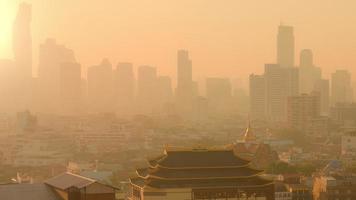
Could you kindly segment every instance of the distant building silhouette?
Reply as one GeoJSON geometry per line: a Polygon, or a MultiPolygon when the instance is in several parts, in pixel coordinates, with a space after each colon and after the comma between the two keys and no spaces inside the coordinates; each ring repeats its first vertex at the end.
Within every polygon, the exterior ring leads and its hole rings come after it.
{"type": "Polygon", "coordinates": [[[93,66],[88,69],[87,79],[88,83],[88,108],[90,112],[97,113],[105,113],[114,112],[114,108],[113,81],[113,74],[112,65],[108,59],[103,59],[99,65],[93,66]]]}
{"type": "Polygon", "coordinates": [[[351,83],[351,75],[348,71],[344,70],[338,70],[332,74],[331,96],[332,104],[334,105],[338,103],[351,103],[353,100],[353,93],[351,83]]]}
{"type": "Polygon", "coordinates": [[[317,81],[321,80],[321,69],[317,67],[314,66],[313,60],[313,56],[312,51],[308,49],[305,49],[301,51],[300,55],[299,76],[299,83],[300,93],[303,94],[303,93],[308,94],[314,90],[315,85],[317,81]]]}
{"type": "Polygon", "coordinates": [[[16,71],[16,90],[18,94],[17,99],[19,101],[17,106],[19,110],[23,109],[27,109],[31,107],[32,89],[32,44],[31,27],[32,9],[30,4],[25,3],[21,3],[13,25],[13,49],[16,71]]]}
{"type": "Polygon", "coordinates": [[[294,59],[295,49],[294,38],[293,27],[289,26],[280,25],[278,29],[277,42],[277,64],[284,68],[285,67],[294,67],[294,59]]]}
{"type": "Polygon", "coordinates": [[[250,115],[251,119],[265,119],[266,115],[266,84],[265,77],[262,75],[256,75],[252,74],[249,78],[250,83],[249,84],[250,90],[249,88],[250,94],[250,115]]]}
{"type": "Polygon", "coordinates": [[[177,81],[176,98],[177,104],[181,112],[186,112],[184,113],[190,112],[192,108],[193,96],[193,90],[192,69],[192,61],[189,56],[189,52],[185,50],[179,50],[177,53],[177,81]]]}
{"type": "Polygon", "coordinates": [[[309,123],[313,120],[320,116],[320,97],[316,94],[307,95],[309,94],[303,94],[301,95],[288,97],[287,106],[287,119],[289,127],[305,131],[308,127],[309,123]]]}
{"type": "Polygon", "coordinates": [[[60,113],[61,87],[61,68],[63,63],[76,63],[76,59],[72,50],[67,48],[63,45],[58,45],[54,39],[47,39],[45,43],[40,45],[39,58],[38,76],[37,89],[36,110],[40,112],[49,113],[60,113]]]}
{"type": "Polygon", "coordinates": [[[288,96],[294,96],[299,94],[299,76],[298,69],[293,67],[287,68],[281,67],[275,64],[266,64],[265,67],[266,92],[266,112],[269,119],[278,121],[286,119],[286,106],[288,96]]]}
{"type": "Polygon", "coordinates": [[[134,100],[135,84],[135,80],[132,63],[118,63],[117,67],[116,68],[113,73],[114,87],[115,102],[116,106],[116,111],[120,114],[128,114],[132,111],[133,107],[134,100]]]}
{"type": "Polygon", "coordinates": [[[167,104],[171,104],[173,102],[173,98],[172,83],[171,78],[168,76],[158,76],[157,81],[157,91],[158,95],[157,100],[160,107],[161,107],[167,106],[167,104]]]}
{"type": "Polygon", "coordinates": [[[0,60],[0,93],[1,99],[0,108],[1,112],[9,112],[9,113],[18,111],[18,105],[19,103],[18,98],[17,85],[16,81],[17,75],[14,61],[10,60],[0,60]]]}

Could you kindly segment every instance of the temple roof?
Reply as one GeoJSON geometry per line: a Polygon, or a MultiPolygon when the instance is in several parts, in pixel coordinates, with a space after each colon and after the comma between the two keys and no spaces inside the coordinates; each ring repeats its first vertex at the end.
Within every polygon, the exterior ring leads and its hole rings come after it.
{"type": "Polygon", "coordinates": [[[250,121],[248,127],[246,130],[244,136],[244,141],[247,142],[256,142],[256,138],[257,139],[255,135],[252,130],[250,121]]]}
{"type": "Polygon", "coordinates": [[[148,161],[151,167],[155,167],[157,165],[167,168],[214,168],[237,167],[247,166],[250,162],[246,160],[235,155],[234,151],[231,149],[214,150],[202,149],[197,150],[195,149],[191,150],[174,151],[166,150],[164,155],[148,161]]]}
{"type": "Polygon", "coordinates": [[[263,172],[263,170],[259,170],[250,168],[238,168],[240,169],[232,168],[227,168],[223,169],[219,168],[201,169],[171,169],[156,167],[158,168],[148,168],[138,169],[137,172],[138,176],[145,178],[148,177],[154,177],[160,179],[169,179],[173,180],[188,179],[204,179],[227,178],[233,178],[231,177],[240,178],[246,178],[250,177],[255,176],[263,172]]]}
{"type": "Polygon", "coordinates": [[[226,179],[220,178],[222,179],[202,180],[203,179],[183,180],[172,180],[150,179],[144,179],[140,177],[136,177],[131,179],[131,183],[139,187],[143,187],[164,188],[193,188],[216,187],[237,187],[241,188],[248,187],[262,187],[268,185],[273,184],[273,181],[267,180],[260,177],[256,177],[247,179],[242,179],[236,178],[226,179]]]}
{"type": "Polygon", "coordinates": [[[141,187],[166,188],[174,188],[178,187],[189,188],[193,187],[197,188],[202,187],[234,187],[239,186],[243,187],[262,186],[273,183],[272,181],[266,180],[258,176],[264,171],[251,168],[250,166],[250,162],[239,157],[234,153],[233,149],[201,149],[179,150],[174,150],[166,149],[163,155],[149,161],[150,166],[146,168],[137,169],[137,177],[130,179],[132,184],[141,187]]]}

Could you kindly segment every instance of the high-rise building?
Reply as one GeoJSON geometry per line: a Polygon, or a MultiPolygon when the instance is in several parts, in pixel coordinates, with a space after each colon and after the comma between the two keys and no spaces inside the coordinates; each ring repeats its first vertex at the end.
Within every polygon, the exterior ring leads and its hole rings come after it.
{"type": "Polygon", "coordinates": [[[11,60],[0,60],[0,94],[1,98],[0,109],[3,112],[17,112],[19,111],[17,107],[18,105],[18,96],[16,91],[17,87],[16,81],[16,74],[15,63],[11,60]]]}
{"type": "Polygon", "coordinates": [[[99,113],[109,113],[114,112],[113,84],[112,77],[113,77],[112,72],[112,65],[108,59],[103,59],[103,61],[98,65],[90,67],[88,70],[87,81],[88,79],[88,106],[90,112],[99,113]]]}
{"type": "Polygon", "coordinates": [[[149,114],[153,112],[153,110],[157,104],[157,71],[155,67],[147,66],[140,66],[138,69],[137,90],[137,98],[138,108],[139,108],[138,112],[144,114],[149,114]]]}
{"type": "Polygon", "coordinates": [[[249,78],[250,84],[249,83],[250,99],[250,115],[251,119],[265,119],[266,115],[266,83],[264,75],[257,75],[251,74],[249,78]]]}
{"type": "Polygon", "coordinates": [[[83,113],[83,101],[81,79],[81,65],[77,63],[61,63],[60,70],[60,113],[66,115],[74,115],[83,113]]]}
{"type": "Polygon", "coordinates": [[[266,64],[265,67],[265,75],[264,73],[266,84],[266,111],[267,117],[271,120],[275,121],[286,120],[286,114],[287,98],[290,96],[294,96],[299,94],[299,81],[298,83],[299,77],[298,68],[293,67],[287,68],[281,67],[277,64],[266,64]]]}
{"type": "Polygon", "coordinates": [[[294,67],[294,59],[295,47],[294,40],[293,27],[289,26],[280,25],[278,29],[277,42],[277,64],[284,68],[285,67],[294,67]]]}
{"type": "Polygon", "coordinates": [[[289,127],[301,130],[305,130],[307,129],[310,122],[320,116],[320,99],[319,95],[315,94],[307,95],[309,94],[303,94],[301,95],[288,97],[287,106],[287,120],[289,127]]]}
{"type": "Polygon", "coordinates": [[[47,39],[45,43],[40,45],[39,57],[38,78],[38,87],[36,103],[36,110],[47,113],[58,113],[60,108],[60,100],[61,76],[60,78],[61,71],[61,67],[62,63],[76,63],[74,52],[62,45],[57,44],[54,39],[47,39]]]}
{"type": "Polygon", "coordinates": [[[323,79],[319,79],[321,80],[317,80],[315,84],[314,91],[318,93],[320,95],[321,113],[322,115],[326,116],[329,114],[330,106],[330,87],[329,80],[323,79]]]}
{"type": "Polygon", "coordinates": [[[315,85],[317,81],[321,80],[321,69],[317,67],[314,66],[313,59],[313,55],[312,51],[308,49],[305,49],[301,51],[300,55],[299,76],[299,85],[300,93],[303,94],[303,93],[307,94],[311,93],[314,89],[315,85]]]}
{"type": "Polygon", "coordinates": [[[32,46],[31,25],[31,21],[32,15],[31,10],[31,5],[26,3],[21,3],[13,25],[13,51],[15,63],[16,71],[16,86],[17,98],[20,100],[17,105],[19,109],[28,109],[32,107],[31,103],[32,97],[32,46]]]}
{"type": "Polygon", "coordinates": [[[351,103],[353,100],[353,93],[351,83],[351,75],[348,71],[344,70],[338,70],[332,74],[331,97],[332,104],[334,105],[338,103],[351,103]]]}
{"type": "Polygon", "coordinates": [[[213,112],[222,112],[230,110],[231,106],[232,89],[231,84],[229,79],[225,78],[207,78],[206,81],[206,96],[208,100],[209,106],[209,110],[213,112]]]}
{"type": "Polygon", "coordinates": [[[135,80],[132,63],[119,63],[114,71],[114,93],[115,97],[116,111],[120,114],[128,114],[132,111],[133,107],[134,97],[135,80]]]}
{"type": "Polygon", "coordinates": [[[193,99],[193,90],[192,69],[192,62],[189,56],[189,52],[185,50],[179,50],[177,54],[177,83],[176,96],[177,104],[180,108],[181,111],[186,112],[190,110],[191,110],[192,103],[193,99]]]}

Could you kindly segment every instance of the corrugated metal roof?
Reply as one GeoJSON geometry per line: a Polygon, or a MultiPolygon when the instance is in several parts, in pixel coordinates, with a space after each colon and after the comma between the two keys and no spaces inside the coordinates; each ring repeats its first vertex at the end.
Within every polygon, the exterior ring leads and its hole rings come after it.
{"type": "Polygon", "coordinates": [[[46,185],[42,183],[39,183],[35,184],[16,184],[0,185],[0,199],[3,200],[61,200],[61,199],[51,188],[46,185]]]}
{"type": "Polygon", "coordinates": [[[58,189],[65,190],[71,187],[75,187],[80,189],[85,187],[97,181],[95,181],[95,180],[78,175],[67,172],[62,174],[61,174],[46,181],[44,182],[47,184],[53,187],[58,189]]]}

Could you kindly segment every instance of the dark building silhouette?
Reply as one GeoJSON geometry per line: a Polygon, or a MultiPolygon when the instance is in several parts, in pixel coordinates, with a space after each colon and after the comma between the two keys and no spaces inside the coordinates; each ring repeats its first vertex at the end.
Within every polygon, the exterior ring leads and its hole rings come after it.
{"type": "Polygon", "coordinates": [[[262,75],[256,75],[252,74],[249,78],[249,84],[250,90],[249,88],[250,94],[250,115],[251,119],[265,119],[266,115],[266,84],[265,77],[262,75]]]}
{"type": "Polygon", "coordinates": [[[278,29],[277,42],[277,63],[282,67],[294,67],[294,61],[295,47],[294,40],[293,27],[289,26],[280,25],[278,29]]]}
{"type": "Polygon", "coordinates": [[[168,104],[171,104],[173,100],[172,82],[170,77],[168,76],[158,76],[157,81],[157,91],[158,95],[157,99],[159,107],[164,107],[168,104]]]}
{"type": "Polygon", "coordinates": [[[108,59],[104,59],[99,65],[93,66],[88,69],[87,79],[88,83],[88,108],[90,112],[97,113],[105,113],[114,112],[114,108],[113,103],[114,105],[113,84],[113,78],[112,65],[108,59]]]}
{"type": "Polygon", "coordinates": [[[330,106],[330,81],[325,79],[319,79],[321,80],[317,80],[314,87],[314,91],[318,93],[320,97],[321,110],[321,114],[325,116],[326,116],[329,114],[330,106]]]}
{"type": "Polygon", "coordinates": [[[113,73],[114,87],[115,103],[116,111],[120,114],[130,114],[133,108],[134,96],[135,80],[132,63],[118,63],[117,67],[116,68],[113,73]]]}

